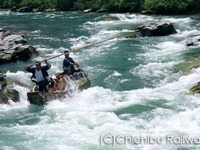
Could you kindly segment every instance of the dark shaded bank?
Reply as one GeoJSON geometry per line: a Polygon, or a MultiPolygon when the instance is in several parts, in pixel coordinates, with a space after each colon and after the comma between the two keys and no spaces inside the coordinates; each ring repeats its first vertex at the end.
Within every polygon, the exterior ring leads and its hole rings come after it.
{"type": "Polygon", "coordinates": [[[178,0],[3,0],[5,1],[0,1],[0,8],[8,8],[14,11],[19,12],[28,12],[49,11],[72,11],[81,10],[85,12],[92,12],[90,11],[97,12],[131,12],[135,13],[137,12],[157,14],[182,14],[199,13],[200,11],[200,6],[199,4],[200,0],[186,0],[182,1],[178,0]]]}

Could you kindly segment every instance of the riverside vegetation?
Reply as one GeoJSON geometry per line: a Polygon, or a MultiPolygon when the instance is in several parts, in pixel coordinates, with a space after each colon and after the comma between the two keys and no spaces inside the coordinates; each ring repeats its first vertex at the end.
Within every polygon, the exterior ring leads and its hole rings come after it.
{"type": "Polygon", "coordinates": [[[200,9],[200,5],[199,4],[200,0],[3,0],[5,1],[0,1],[0,8],[19,8],[23,7],[28,6],[31,8],[30,10],[36,9],[38,11],[43,11],[49,9],[60,11],[64,11],[81,10],[89,9],[92,11],[118,12],[139,12],[143,11],[151,13],[160,14],[179,14],[198,13],[200,9]]]}

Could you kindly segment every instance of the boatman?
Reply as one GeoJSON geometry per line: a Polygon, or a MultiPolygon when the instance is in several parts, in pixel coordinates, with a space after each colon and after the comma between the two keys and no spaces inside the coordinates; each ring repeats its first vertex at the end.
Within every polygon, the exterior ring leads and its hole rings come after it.
{"type": "Polygon", "coordinates": [[[64,50],[65,59],[64,57],[63,64],[63,68],[64,74],[69,75],[69,76],[74,74],[75,73],[79,73],[81,71],[80,66],[77,62],[76,62],[70,57],[69,56],[69,52],[67,49],[65,52],[64,50]],[[77,69],[74,68],[74,65],[77,66],[77,69]]]}
{"type": "Polygon", "coordinates": [[[40,61],[36,61],[35,64],[35,66],[28,66],[24,69],[27,71],[32,73],[33,75],[32,74],[31,80],[36,83],[39,87],[39,91],[44,92],[48,92],[47,87],[48,84],[50,79],[49,80],[49,76],[47,70],[49,70],[51,67],[52,66],[48,63],[46,59],[45,58],[45,63],[46,65],[41,66],[41,62],[40,61]]]}

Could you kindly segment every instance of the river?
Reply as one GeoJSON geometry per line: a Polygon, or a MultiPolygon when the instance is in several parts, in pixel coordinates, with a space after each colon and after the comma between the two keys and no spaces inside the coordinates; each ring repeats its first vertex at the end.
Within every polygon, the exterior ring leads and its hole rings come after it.
{"type": "MultiPolygon", "coordinates": [[[[66,12],[44,13],[16,13],[2,10],[0,13],[0,26],[10,30],[18,34],[24,34],[29,44],[36,46],[41,56],[35,57],[26,62],[18,62],[1,65],[0,68],[10,79],[20,82],[20,86],[16,84],[12,85],[20,92],[20,102],[9,105],[0,105],[0,150],[120,150],[140,150],[138,149],[151,150],[198,149],[200,142],[200,120],[199,95],[192,95],[188,94],[188,90],[200,80],[200,68],[189,70],[186,66],[189,60],[199,54],[198,47],[193,47],[189,48],[185,46],[183,41],[188,38],[195,36],[200,35],[199,27],[200,25],[199,15],[175,16],[146,15],[126,13],[122,14],[118,13],[92,13],[66,12]],[[42,107],[30,105],[27,99],[26,94],[33,85],[30,81],[30,74],[24,71],[24,67],[29,64],[42,59],[59,54],[66,49],[70,50],[76,48],[113,37],[122,35],[122,36],[95,46],[90,47],[70,54],[75,60],[81,64],[82,69],[88,73],[91,80],[91,86],[90,88],[74,94],[73,97],[62,100],[55,100],[42,107]],[[125,38],[126,34],[131,34],[137,26],[148,23],[155,23],[162,20],[171,21],[178,33],[173,35],[162,37],[149,37],[125,38]],[[183,141],[188,138],[196,141],[191,144],[183,141]]],[[[50,73],[54,73],[62,71],[62,64],[63,56],[48,61],[52,66],[50,73]]]]}

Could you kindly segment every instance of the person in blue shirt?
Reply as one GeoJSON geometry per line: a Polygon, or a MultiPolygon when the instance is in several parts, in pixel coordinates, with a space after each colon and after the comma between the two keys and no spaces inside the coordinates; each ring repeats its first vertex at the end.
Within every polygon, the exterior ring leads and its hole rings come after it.
{"type": "Polygon", "coordinates": [[[41,62],[37,61],[35,62],[35,66],[28,66],[24,69],[27,71],[32,73],[32,78],[31,76],[32,81],[36,83],[39,87],[39,91],[44,92],[48,92],[47,87],[48,84],[50,79],[49,80],[49,76],[47,70],[48,70],[52,67],[51,66],[47,61],[46,59],[45,62],[46,65],[41,66],[41,62]]]}
{"type": "Polygon", "coordinates": [[[81,71],[80,67],[81,66],[70,57],[69,56],[69,52],[67,49],[65,52],[64,50],[65,59],[64,57],[63,64],[63,70],[64,74],[70,75],[69,76],[74,74],[75,73],[79,73],[81,71]],[[74,66],[77,66],[77,69],[74,68],[74,66]]]}

